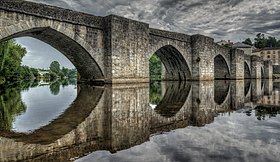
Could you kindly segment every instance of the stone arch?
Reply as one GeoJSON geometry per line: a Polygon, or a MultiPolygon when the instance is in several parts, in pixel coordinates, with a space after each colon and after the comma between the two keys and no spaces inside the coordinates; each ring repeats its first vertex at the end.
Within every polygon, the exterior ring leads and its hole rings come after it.
{"type": "Polygon", "coordinates": [[[230,81],[228,80],[215,80],[214,83],[214,102],[218,105],[223,105],[226,101],[230,94],[229,91],[230,93],[230,81]]]}
{"type": "Polygon", "coordinates": [[[190,93],[191,89],[191,85],[187,82],[179,82],[181,83],[176,82],[172,83],[173,82],[169,83],[168,82],[165,93],[162,99],[159,103],[154,109],[156,113],[164,117],[168,117],[167,118],[175,116],[178,111],[182,108],[186,101],[190,93]]]}
{"type": "Polygon", "coordinates": [[[104,82],[104,74],[102,69],[103,65],[97,62],[98,59],[94,58],[92,54],[95,50],[82,38],[73,31],[71,27],[67,27],[66,25],[63,27],[49,20],[48,23],[41,23],[37,24],[28,21],[19,23],[13,26],[1,27],[6,30],[0,37],[0,42],[11,39],[20,37],[29,36],[44,42],[48,44],[59,51],[68,58],[77,69],[80,77],[78,81],[99,81],[104,82]]]}
{"type": "Polygon", "coordinates": [[[250,79],[251,77],[251,71],[247,62],[245,60],[244,63],[244,79],[250,79]]]}
{"type": "Polygon", "coordinates": [[[229,65],[223,55],[219,54],[214,57],[214,79],[230,79],[230,74],[229,65]]]}
{"type": "Polygon", "coordinates": [[[191,79],[191,72],[187,62],[182,55],[174,46],[170,45],[166,45],[156,50],[157,51],[151,54],[153,54],[157,55],[159,57],[165,68],[166,72],[165,80],[177,80],[182,81],[191,79]]]}

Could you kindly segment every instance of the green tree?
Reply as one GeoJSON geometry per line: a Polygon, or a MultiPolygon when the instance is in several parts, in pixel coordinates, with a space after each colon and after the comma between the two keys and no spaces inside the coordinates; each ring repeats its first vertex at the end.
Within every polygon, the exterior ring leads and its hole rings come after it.
{"type": "Polygon", "coordinates": [[[58,61],[53,61],[50,65],[50,70],[53,72],[57,74],[60,72],[60,65],[58,61]]]}
{"type": "Polygon", "coordinates": [[[242,42],[242,43],[253,46],[253,44],[250,38],[246,38],[248,39],[244,39],[246,40],[242,42]]]}
{"type": "Polygon", "coordinates": [[[256,38],[254,38],[255,42],[254,41],[254,46],[257,48],[261,48],[259,49],[266,47],[266,40],[264,34],[260,33],[259,32],[256,36],[256,38]]]}
{"type": "Polygon", "coordinates": [[[266,40],[266,47],[277,47],[277,39],[274,37],[269,36],[266,40]]]}
{"type": "Polygon", "coordinates": [[[150,70],[150,79],[153,80],[160,80],[161,78],[161,61],[159,57],[155,54],[150,58],[149,62],[150,70]]]}
{"type": "Polygon", "coordinates": [[[8,41],[7,41],[0,43],[0,64],[1,62],[0,69],[0,76],[4,77],[6,81],[7,80],[10,81],[19,80],[20,78],[20,71],[22,59],[27,52],[26,53],[26,49],[17,44],[16,43],[14,40],[10,40],[8,41]]]}
{"type": "MultiPolygon", "coordinates": [[[[261,49],[267,47],[280,47],[280,40],[278,40],[274,37],[271,36],[265,37],[265,35],[261,33],[258,33],[254,39],[254,45],[256,48],[260,48],[261,49]]],[[[247,39],[244,41],[245,42],[247,39]]]]}

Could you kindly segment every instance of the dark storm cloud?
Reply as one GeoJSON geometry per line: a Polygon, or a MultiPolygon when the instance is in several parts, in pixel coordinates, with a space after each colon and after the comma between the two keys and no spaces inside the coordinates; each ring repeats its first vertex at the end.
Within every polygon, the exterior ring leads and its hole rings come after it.
{"type": "Polygon", "coordinates": [[[245,0],[219,0],[218,4],[226,4],[232,7],[235,7],[244,1],[245,0]]]}
{"type": "Polygon", "coordinates": [[[265,25],[257,27],[253,27],[252,30],[255,32],[259,32],[264,33],[268,31],[275,30],[279,30],[280,28],[280,22],[276,22],[278,23],[274,23],[269,25],[265,25]]]}
{"type": "Polygon", "coordinates": [[[212,1],[204,0],[155,0],[151,1],[147,0],[116,0],[112,1],[106,0],[86,0],[82,1],[68,0],[30,0],[30,1],[46,3],[52,5],[73,9],[80,11],[103,16],[110,14],[115,14],[149,23],[151,27],[153,27],[192,34],[198,33],[219,38],[226,36],[232,39],[239,39],[239,33],[231,32],[232,31],[241,32],[241,35],[250,35],[256,30],[261,29],[262,32],[268,31],[270,26],[268,25],[264,26],[261,24],[279,19],[279,11],[280,3],[276,0],[263,0],[265,1],[257,0],[253,1],[249,0],[216,0],[212,1]]]}
{"type": "Polygon", "coordinates": [[[27,53],[24,58],[23,56],[23,60],[22,64],[25,65],[37,68],[41,68],[48,69],[52,61],[58,61],[61,65],[61,66],[69,68],[74,68],[73,64],[63,55],[58,51],[51,47],[45,43],[30,37],[23,37],[15,39],[17,40],[15,41],[20,44],[27,49],[27,53]]]}

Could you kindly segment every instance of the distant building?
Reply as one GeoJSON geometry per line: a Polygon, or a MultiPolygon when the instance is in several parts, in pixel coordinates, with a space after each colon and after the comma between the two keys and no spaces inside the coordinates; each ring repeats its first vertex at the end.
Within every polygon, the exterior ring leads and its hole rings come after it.
{"type": "Polygon", "coordinates": [[[47,74],[49,74],[49,71],[43,71],[39,70],[39,73],[40,77],[43,77],[47,74]]]}
{"type": "Polygon", "coordinates": [[[261,104],[268,105],[279,106],[280,102],[280,96],[279,91],[274,91],[273,90],[272,95],[268,96],[263,96],[261,100],[259,101],[257,102],[261,104]]]}
{"type": "Polygon", "coordinates": [[[235,43],[232,45],[232,48],[234,48],[238,49],[243,50],[245,54],[252,55],[253,46],[252,46],[239,42],[235,43]]]}
{"type": "Polygon", "coordinates": [[[280,54],[280,48],[265,48],[261,49],[257,49],[253,51],[253,55],[256,55],[262,57],[263,60],[271,60],[273,65],[280,65],[280,60],[279,62],[280,56],[279,58],[280,54]]]}
{"type": "Polygon", "coordinates": [[[225,41],[227,40],[222,40],[218,42],[216,42],[216,43],[222,46],[229,46],[229,47],[233,45],[233,42],[229,41],[231,40],[225,41]]]}

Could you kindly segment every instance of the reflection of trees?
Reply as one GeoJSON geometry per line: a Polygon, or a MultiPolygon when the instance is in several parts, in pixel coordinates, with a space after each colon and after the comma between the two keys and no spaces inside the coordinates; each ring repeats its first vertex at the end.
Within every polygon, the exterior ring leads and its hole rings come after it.
{"type": "MultiPolygon", "coordinates": [[[[21,98],[21,93],[19,93],[23,90],[27,90],[31,88],[39,86],[39,82],[38,80],[35,80],[31,81],[25,81],[15,82],[7,84],[0,86],[0,129],[5,130],[9,130],[12,128],[12,124],[16,116],[17,116],[26,111],[26,107],[22,101],[21,98]]],[[[76,79],[71,80],[67,79],[63,79],[65,80],[58,80],[50,84],[50,88],[51,92],[53,95],[57,95],[59,93],[60,89],[60,85],[65,86],[72,85],[76,85],[76,79]]]]}
{"type": "Polygon", "coordinates": [[[0,97],[0,129],[9,130],[12,128],[12,124],[16,116],[26,111],[26,107],[22,101],[21,99],[20,90],[19,88],[14,88],[2,89],[2,87],[1,86],[0,97]]]}
{"type": "Polygon", "coordinates": [[[54,95],[58,95],[60,91],[60,87],[62,84],[62,87],[65,87],[69,85],[76,85],[76,78],[72,78],[67,79],[58,79],[53,82],[50,83],[50,89],[52,94],[54,95]]]}
{"type": "Polygon", "coordinates": [[[153,104],[157,105],[161,100],[161,94],[162,94],[161,90],[161,86],[160,82],[150,82],[150,103],[153,104]]]}
{"type": "Polygon", "coordinates": [[[58,95],[59,94],[61,82],[58,80],[58,81],[51,83],[50,88],[51,93],[54,95],[58,95]]]}
{"type": "Polygon", "coordinates": [[[255,108],[255,116],[256,116],[258,120],[265,120],[266,117],[270,118],[272,117],[276,117],[278,113],[279,115],[280,113],[280,108],[274,107],[269,107],[259,106],[255,108]]]}

